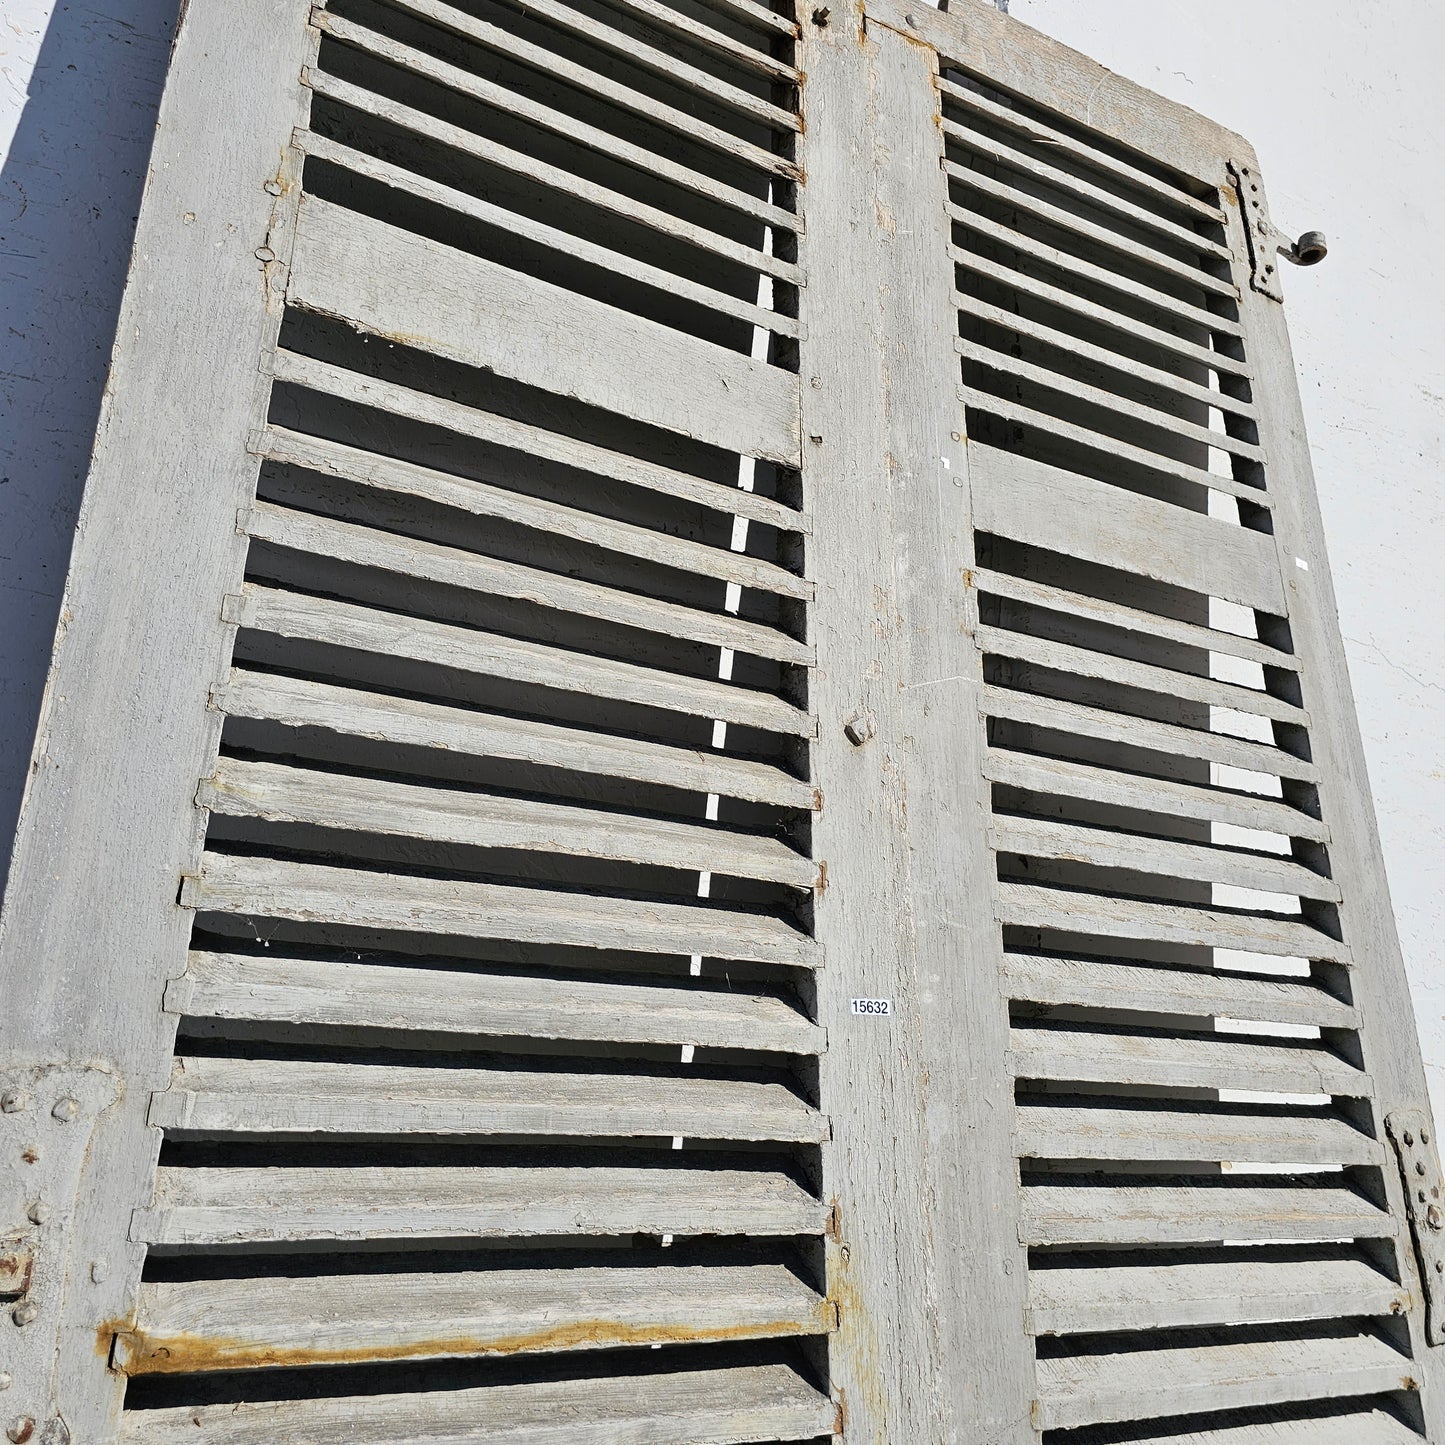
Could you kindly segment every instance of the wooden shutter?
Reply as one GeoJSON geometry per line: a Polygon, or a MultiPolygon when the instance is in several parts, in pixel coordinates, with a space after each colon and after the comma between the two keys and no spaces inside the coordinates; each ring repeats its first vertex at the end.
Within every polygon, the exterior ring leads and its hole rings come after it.
{"type": "Polygon", "coordinates": [[[177,42],[0,935],[15,1034],[0,1118],[14,1220],[9,1428],[50,1441],[696,1441],[1401,1442],[1428,1438],[1445,1389],[1430,1342],[1434,1147],[1329,589],[1257,167],[1245,143],[988,11],[792,10],[751,0],[192,0],[177,42]]]}

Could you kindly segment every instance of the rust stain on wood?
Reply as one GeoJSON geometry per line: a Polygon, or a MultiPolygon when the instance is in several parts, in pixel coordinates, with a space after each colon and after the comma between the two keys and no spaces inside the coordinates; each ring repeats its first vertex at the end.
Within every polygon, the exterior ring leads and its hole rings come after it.
{"type": "Polygon", "coordinates": [[[705,1343],[817,1333],[831,1328],[832,1307],[822,1300],[810,1317],[743,1324],[699,1327],[658,1323],[633,1325],[607,1319],[582,1320],[509,1335],[485,1336],[461,1334],[414,1339],[394,1344],[380,1343],[340,1347],[274,1344],[240,1338],[183,1333],[153,1335],[128,1323],[103,1325],[97,1335],[99,1352],[108,1356],[114,1349],[114,1369],[125,1375],[196,1373],[258,1367],[295,1367],[365,1363],[425,1358],[505,1355],[607,1346],[705,1343]]]}

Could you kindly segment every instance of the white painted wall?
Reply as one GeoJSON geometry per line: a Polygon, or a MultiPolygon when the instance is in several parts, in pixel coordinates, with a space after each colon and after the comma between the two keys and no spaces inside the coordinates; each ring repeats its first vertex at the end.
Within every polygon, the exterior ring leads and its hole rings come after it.
{"type": "MultiPolygon", "coordinates": [[[[1439,1116],[1445,1117],[1445,759],[1445,629],[1438,578],[1445,541],[1445,286],[1439,256],[1445,225],[1445,106],[1439,75],[1445,56],[1445,8],[1428,0],[1401,0],[1387,8],[1346,0],[1012,0],[1011,12],[1125,74],[1252,137],[1264,165],[1276,222],[1288,230],[1326,229],[1333,249],[1323,266],[1284,278],[1347,642],[1392,884],[1439,1116]]],[[[0,14],[0,694],[0,841],[13,831],[151,135],[178,0],[111,0],[123,18],[67,0],[8,0],[0,14]]]]}

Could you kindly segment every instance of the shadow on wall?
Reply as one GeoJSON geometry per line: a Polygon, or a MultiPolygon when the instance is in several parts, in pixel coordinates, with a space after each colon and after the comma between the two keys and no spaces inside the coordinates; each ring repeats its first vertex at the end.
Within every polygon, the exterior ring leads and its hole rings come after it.
{"type": "Polygon", "coordinates": [[[113,0],[105,7],[51,0],[26,0],[7,8],[13,29],[39,28],[51,11],[12,145],[0,172],[0,893],[4,883],[56,625],[79,502],[103,389],[178,9],[178,0],[113,0]]]}

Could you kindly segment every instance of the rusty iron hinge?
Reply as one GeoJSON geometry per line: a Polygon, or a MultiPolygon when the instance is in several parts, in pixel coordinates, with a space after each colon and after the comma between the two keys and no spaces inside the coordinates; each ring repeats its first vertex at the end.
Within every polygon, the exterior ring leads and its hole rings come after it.
{"type": "Polygon", "coordinates": [[[1284,300],[1279,278],[1279,259],[1281,255],[1295,265],[1307,266],[1316,264],[1326,256],[1328,249],[1326,237],[1322,231],[1308,231],[1293,241],[1271,221],[1261,178],[1256,168],[1241,162],[1229,161],[1228,166],[1230,177],[1239,195],[1241,215],[1249,253],[1251,284],[1254,289],[1278,301],[1284,300]]]}
{"type": "Polygon", "coordinates": [[[1386,1117],[1386,1130],[1396,1150],[1403,1180],[1407,1208],[1415,1244],[1426,1307],[1426,1338],[1431,1345],[1445,1344],[1445,1188],[1430,1115],[1422,1109],[1395,1110],[1386,1117]]]}

